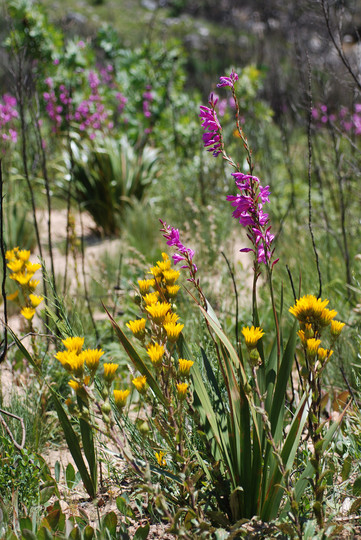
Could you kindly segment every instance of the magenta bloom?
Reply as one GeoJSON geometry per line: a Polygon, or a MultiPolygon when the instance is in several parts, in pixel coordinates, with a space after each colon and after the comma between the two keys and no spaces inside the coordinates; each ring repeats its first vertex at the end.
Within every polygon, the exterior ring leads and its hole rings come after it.
{"type": "Polygon", "coordinates": [[[172,257],[175,264],[183,261],[186,263],[180,268],[189,268],[190,274],[190,281],[193,281],[197,270],[197,266],[193,262],[193,258],[195,254],[194,250],[190,248],[184,246],[180,240],[179,234],[179,230],[169,226],[161,220],[160,221],[163,227],[161,231],[166,233],[162,235],[167,239],[167,245],[171,246],[176,248],[176,253],[174,253],[172,257]]]}
{"type": "Polygon", "coordinates": [[[218,119],[217,114],[215,108],[218,100],[212,93],[210,96],[209,103],[210,107],[200,106],[200,117],[203,121],[202,122],[202,126],[206,131],[203,135],[203,139],[204,147],[216,157],[221,153],[221,125],[218,119]]]}
{"type": "Polygon", "coordinates": [[[234,88],[234,84],[239,78],[237,74],[233,71],[232,70],[230,77],[224,77],[226,76],[220,77],[220,81],[217,85],[217,87],[225,87],[227,86],[231,88],[234,88]]]}

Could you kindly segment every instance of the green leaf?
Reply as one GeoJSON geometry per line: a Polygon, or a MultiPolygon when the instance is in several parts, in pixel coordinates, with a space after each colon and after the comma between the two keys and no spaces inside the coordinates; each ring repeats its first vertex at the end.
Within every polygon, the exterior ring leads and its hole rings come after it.
{"type": "Polygon", "coordinates": [[[59,483],[60,477],[60,472],[61,466],[60,468],[60,463],[58,460],[55,462],[54,469],[54,473],[56,482],[59,483]]]}
{"type": "Polygon", "coordinates": [[[83,533],[84,540],[92,540],[94,537],[94,529],[89,525],[88,525],[84,528],[83,533]]]}
{"type": "Polygon", "coordinates": [[[42,527],[41,527],[37,534],[37,540],[53,540],[54,538],[54,537],[51,532],[47,529],[48,528],[44,526],[42,527]]]}
{"type": "Polygon", "coordinates": [[[349,515],[355,514],[359,509],[361,506],[361,498],[357,498],[352,504],[349,511],[349,515]]]}
{"type": "Polygon", "coordinates": [[[116,532],[117,520],[116,513],[112,511],[110,512],[104,516],[102,523],[103,527],[107,529],[112,536],[114,536],[116,532]]]}
{"type": "Polygon", "coordinates": [[[50,485],[52,486],[47,486],[43,487],[40,491],[40,504],[45,504],[52,496],[55,492],[56,489],[54,485],[50,485]]]}
{"type": "Polygon", "coordinates": [[[134,535],[133,540],[146,540],[146,539],[148,536],[150,528],[149,523],[146,523],[146,525],[138,527],[134,535]]]}
{"type": "Polygon", "coordinates": [[[31,530],[24,528],[26,529],[22,529],[21,533],[24,540],[37,540],[36,536],[31,530]]]}
{"type": "Polygon", "coordinates": [[[359,476],[355,481],[353,485],[353,487],[352,491],[354,496],[359,497],[361,494],[361,476],[359,476]]]}
{"type": "Polygon", "coordinates": [[[342,481],[344,481],[348,479],[350,475],[352,465],[352,461],[350,456],[347,456],[343,463],[342,469],[341,472],[342,481]]]}
{"type": "Polygon", "coordinates": [[[72,489],[75,482],[75,470],[72,464],[70,463],[69,462],[66,468],[66,479],[67,487],[70,489],[72,489]]]}

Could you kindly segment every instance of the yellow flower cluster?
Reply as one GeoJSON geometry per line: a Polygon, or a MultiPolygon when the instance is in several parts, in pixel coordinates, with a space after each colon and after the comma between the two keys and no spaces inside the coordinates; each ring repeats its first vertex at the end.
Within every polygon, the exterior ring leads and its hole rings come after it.
{"type": "MultiPolygon", "coordinates": [[[[295,305],[289,309],[290,313],[296,317],[300,325],[300,329],[298,333],[305,352],[308,368],[315,372],[319,373],[327,363],[333,353],[332,345],[340,334],[345,324],[334,319],[337,314],[336,310],[331,310],[327,308],[329,300],[323,300],[312,295],[305,295],[296,301],[295,305]],[[324,329],[329,326],[330,327],[331,343],[331,347],[326,349],[321,346],[321,335],[324,329]]],[[[304,369],[305,376],[309,372],[304,369]]]]}
{"type": "MultiPolygon", "coordinates": [[[[183,382],[179,382],[180,390],[176,382],[189,376],[193,361],[185,359],[179,359],[177,369],[172,355],[176,343],[184,327],[179,321],[179,317],[174,311],[174,300],[180,288],[176,283],[181,273],[171,267],[171,261],[166,253],[162,253],[162,260],[157,262],[148,272],[152,278],[138,280],[138,286],[141,299],[140,305],[143,313],[143,317],[129,322],[126,325],[136,338],[140,340],[158,377],[162,373],[166,373],[165,380],[169,380],[172,373],[176,378],[175,382],[176,394],[181,402],[186,397],[188,384],[183,382]]],[[[138,376],[131,381],[140,394],[145,394],[147,389],[146,376],[138,376]]]]}
{"type": "Polygon", "coordinates": [[[34,292],[40,281],[32,279],[35,273],[41,268],[41,264],[37,263],[32,263],[30,260],[30,250],[20,250],[17,246],[11,250],[8,250],[5,255],[7,261],[7,266],[11,272],[9,278],[11,279],[17,284],[18,288],[14,293],[7,295],[7,300],[14,301],[19,305],[21,315],[31,323],[36,311],[36,309],[43,300],[43,297],[35,295],[34,292]],[[22,300],[19,296],[19,292],[21,292],[22,300]]]}
{"type": "Polygon", "coordinates": [[[73,389],[80,388],[84,382],[87,386],[92,381],[99,366],[99,362],[104,353],[103,349],[89,349],[83,350],[84,341],[83,337],[76,336],[74,337],[69,337],[61,341],[66,349],[56,353],[55,357],[69,373],[76,377],[80,381],[70,381],[70,385],[73,389]],[[85,373],[85,366],[87,369],[88,375],[84,377],[85,373]]]}

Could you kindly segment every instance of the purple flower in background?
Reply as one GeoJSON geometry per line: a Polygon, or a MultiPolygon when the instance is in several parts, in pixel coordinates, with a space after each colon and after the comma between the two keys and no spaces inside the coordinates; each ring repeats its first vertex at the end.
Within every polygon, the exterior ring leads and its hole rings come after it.
{"type": "Polygon", "coordinates": [[[207,131],[202,135],[204,146],[208,150],[206,151],[212,152],[214,157],[216,157],[222,152],[221,147],[221,125],[218,119],[217,114],[215,109],[218,99],[212,93],[208,102],[211,107],[200,106],[200,112],[199,117],[203,120],[201,126],[207,131]]]}
{"type": "Polygon", "coordinates": [[[17,142],[17,132],[14,128],[13,123],[16,118],[18,118],[18,113],[16,109],[17,102],[16,98],[8,94],[4,94],[2,97],[2,104],[0,101],[0,135],[2,140],[7,141],[17,142]]]}

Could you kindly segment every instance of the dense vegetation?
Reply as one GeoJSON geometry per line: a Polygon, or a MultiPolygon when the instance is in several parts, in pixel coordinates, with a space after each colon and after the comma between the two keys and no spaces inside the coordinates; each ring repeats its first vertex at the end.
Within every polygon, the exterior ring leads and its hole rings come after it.
{"type": "Polygon", "coordinates": [[[7,0],[2,4],[0,85],[0,159],[2,319],[0,406],[0,538],[168,538],[312,538],[351,537],[358,531],[361,500],[360,441],[360,259],[359,248],[361,93],[359,53],[361,12],[356,2],[301,1],[235,2],[204,1],[128,2],[93,1],[80,4],[7,0]],[[65,462],[55,455],[65,450],[65,462]]]}

